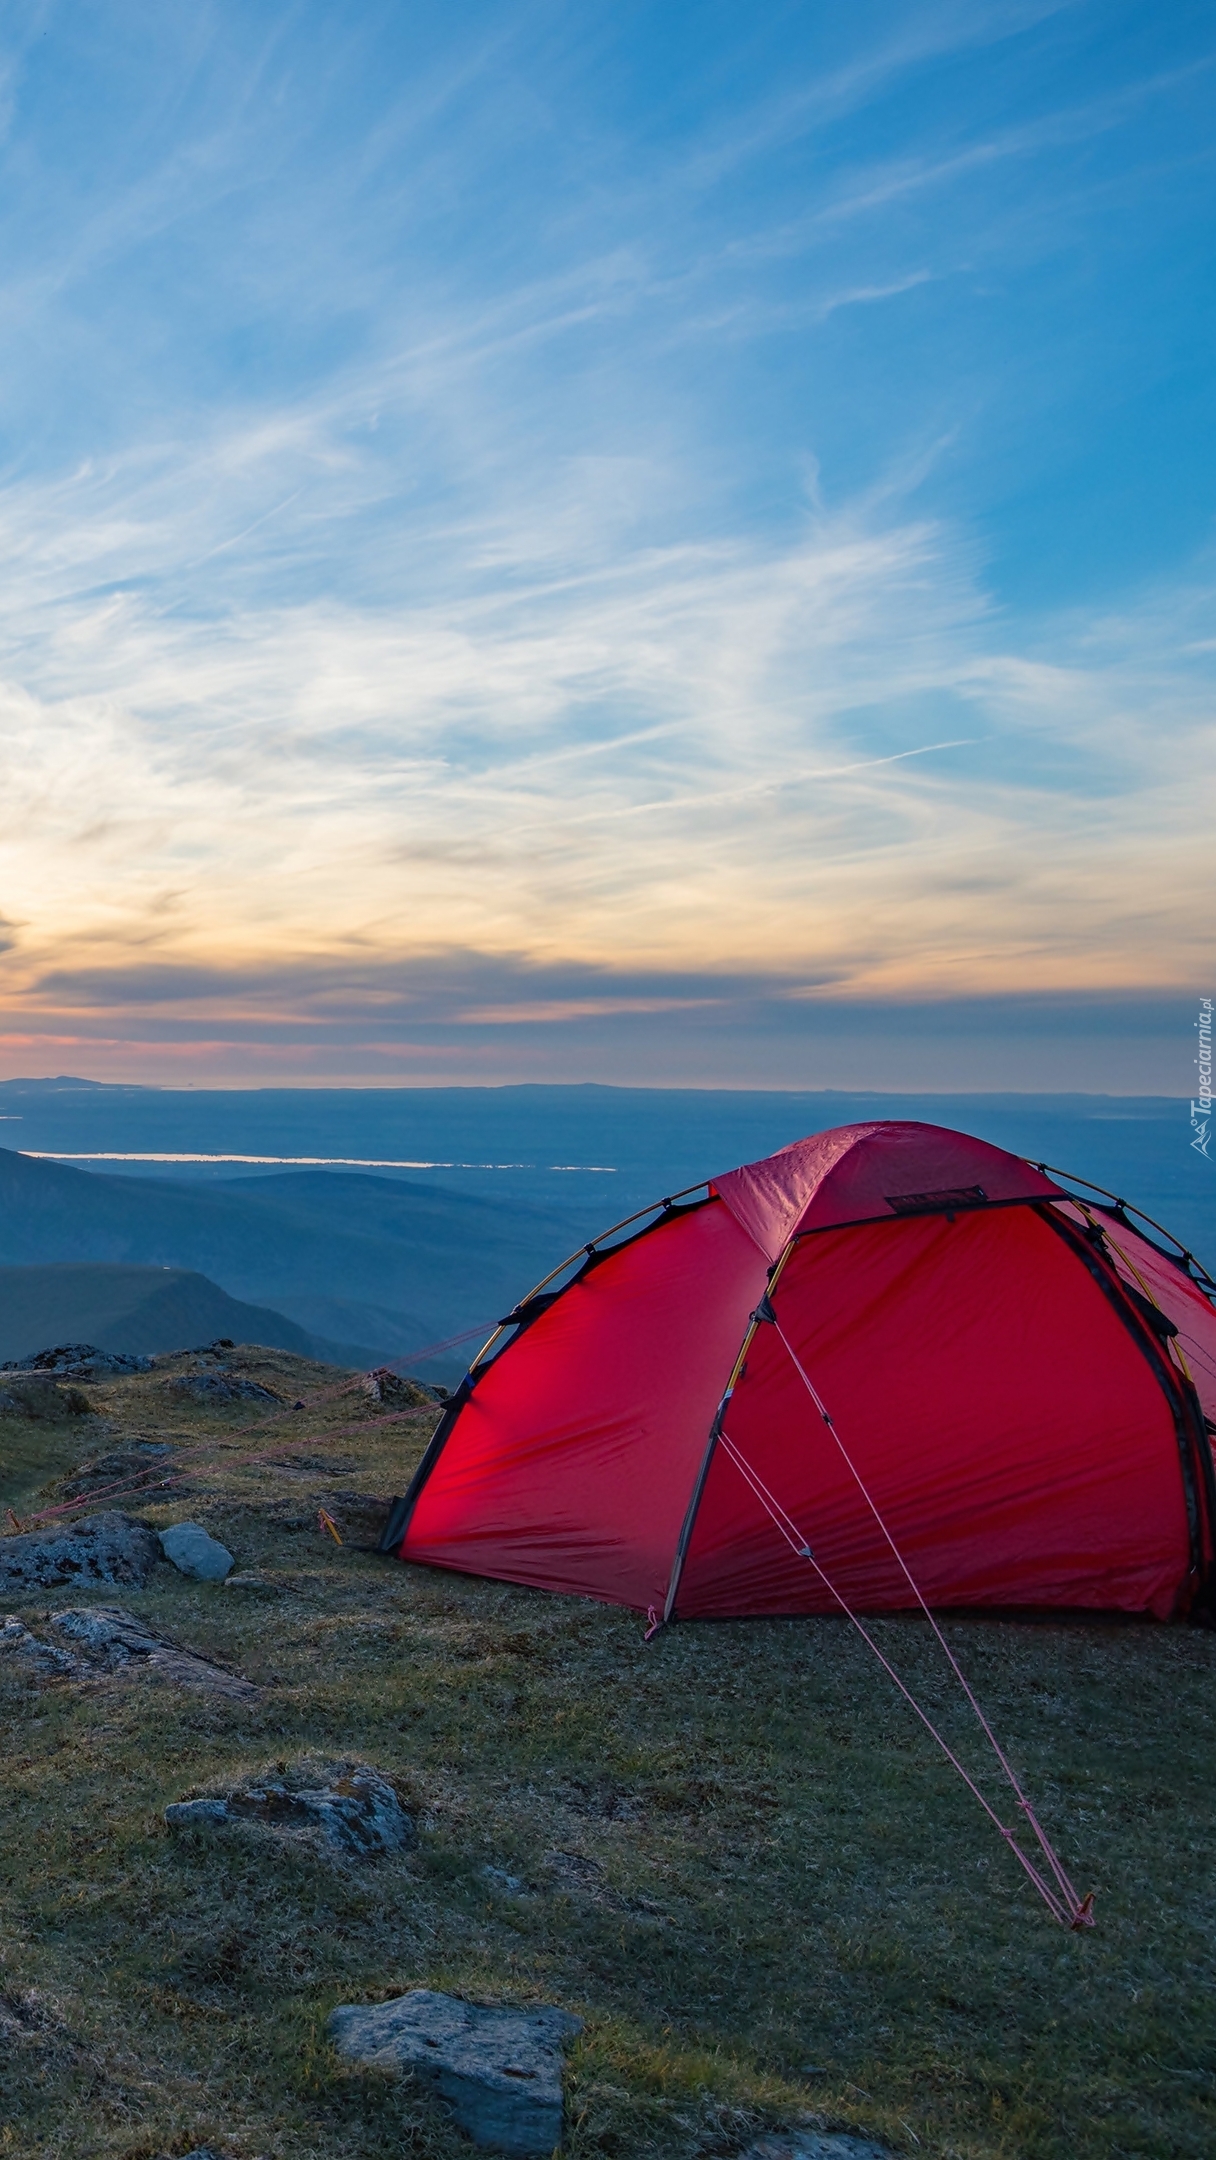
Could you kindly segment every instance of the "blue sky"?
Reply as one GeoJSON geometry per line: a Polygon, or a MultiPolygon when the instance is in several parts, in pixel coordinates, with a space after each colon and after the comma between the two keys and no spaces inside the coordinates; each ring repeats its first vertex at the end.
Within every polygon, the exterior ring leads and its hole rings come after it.
{"type": "Polygon", "coordinates": [[[0,1064],[135,1079],[609,1079],[879,1086],[891,1013],[910,1063],[893,1085],[1190,1087],[1191,1008],[1211,952],[1213,19],[1208,8],[1129,5],[616,6],[30,5],[0,7],[0,739],[4,746],[0,1064]]]}

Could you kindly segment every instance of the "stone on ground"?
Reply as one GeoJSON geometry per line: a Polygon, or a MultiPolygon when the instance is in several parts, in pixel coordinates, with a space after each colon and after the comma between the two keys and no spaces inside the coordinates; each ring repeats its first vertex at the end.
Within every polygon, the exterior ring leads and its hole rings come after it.
{"type": "Polygon", "coordinates": [[[90,1344],[66,1344],[42,1350],[22,1360],[9,1360],[0,1366],[0,1372],[26,1372],[51,1373],[70,1378],[83,1378],[145,1372],[151,1369],[152,1359],[137,1354],[106,1351],[90,1344]]]}
{"type": "Polygon", "coordinates": [[[50,1624],[76,1646],[95,1670],[111,1672],[130,1679],[142,1675],[167,1683],[241,1701],[259,1701],[262,1692],[253,1683],[200,1656],[158,1636],[135,1615],[119,1607],[69,1608],[50,1616],[50,1624]]]}
{"type": "Polygon", "coordinates": [[[77,1672],[80,1662],[69,1653],[46,1643],[34,1636],[16,1614],[0,1616],[0,1657],[22,1662],[29,1671],[42,1675],[77,1672]]]}
{"type": "Polygon", "coordinates": [[[475,2144],[501,2154],[547,2160],[562,2138],[562,2051],[565,2043],[583,2029],[581,2019],[549,2005],[529,2011],[481,2006],[429,1990],[415,1990],[379,2006],[341,2006],[332,2013],[327,2028],[337,2052],[348,2060],[389,2072],[410,2073],[429,2084],[450,2107],[458,2124],[475,2144]]]}
{"type": "Polygon", "coordinates": [[[850,2134],[821,2132],[800,2128],[766,2136],[747,2148],[739,2160],[894,2160],[889,2149],[850,2134]]]}
{"type": "Polygon", "coordinates": [[[329,1846],[360,1857],[400,1850],[414,1843],[415,1827],[389,1780],[368,1765],[334,1765],[326,1785],[294,1788],[277,1781],[239,1789],[228,1795],[187,1800],[167,1805],[164,1818],[171,1827],[186,1828],[211,1824],[253,1824],[290,1835],[305,1831],[319,1832],[329,1846]]]}
{"type": "Polygon", "coordinates": [[[434,1392],[423,1383],[397,1374],[386,1366],[367,1372],[361,1383],[364,1391],[374,1401],[391,1408],[432,1407],[436,1399],[434,1392]]]}
{"type": "Polygon", "coordinates": [[[171,1392],[203,1403],[245,1401],[267,1403],[282,1408],[282,1398],[270,1389],[221,1365],[213,1369],[182,1374],[167,1380],[164,1385],[171,1392]]]}
{"type": "Polygon", "coordinates": [[[107,1510],[66,1526],[0,1538],[0,1592],[14,1593],[69,1584],[91,1583],[145,1585],[162,1553],[156,1534],[119,1511],[107,1510]]]}
{"type": "Polygon", "coordinates": [[[223,1582],[234,1567],[234,1557],[222,1543],[212,1537],[198,1524],[187,1521],[171,1526],[158,1534],[163,1555],[182,1574],[193,1580],[223,1582]]]}

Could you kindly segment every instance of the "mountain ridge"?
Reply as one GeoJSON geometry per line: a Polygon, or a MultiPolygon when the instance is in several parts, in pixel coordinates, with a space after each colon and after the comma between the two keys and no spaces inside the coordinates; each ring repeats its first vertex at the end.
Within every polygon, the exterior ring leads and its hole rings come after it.
{"type": "Polygon", "coordinates": [[[239,1302],[273,1310],[332,1353],[358,1347],[360,1358],[408,1358],[412,1351],[498,1318],[579,1241],[567,1216],[412,1183],[319,1170],[201,1185],[98,1174],[0,1148],[0,1269],[69,1263],[182,1269],[203,1276],[239,1302]]]}

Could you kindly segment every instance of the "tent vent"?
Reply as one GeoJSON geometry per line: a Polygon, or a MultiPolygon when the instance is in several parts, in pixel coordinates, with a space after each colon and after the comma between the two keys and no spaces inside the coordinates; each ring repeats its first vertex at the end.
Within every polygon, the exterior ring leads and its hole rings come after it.
{"type": "Polygon", "coordinates": [[[987,1196],[983,1188],[976,1185],[963,1188],[944,1189],[928,1192],[884,1196],[888,1205],[898,1215],[978,1207],[987,1203],[987,1196]]]}

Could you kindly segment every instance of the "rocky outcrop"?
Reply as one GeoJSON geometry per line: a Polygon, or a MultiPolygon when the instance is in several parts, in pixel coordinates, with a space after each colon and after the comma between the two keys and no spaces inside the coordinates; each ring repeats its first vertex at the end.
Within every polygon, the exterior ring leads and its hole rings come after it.
{"type": "Polygon", "coordinates": [[[362,1379],[361,1386],[372,1401],[392,1409],[416,1407],[432,1407],[440,1398],[438,1392],[413,1379],[400,1376],[388,1367],[380,1367],[368,1372],[362,1379]]]}
{"type": "Polygon", "coordinates": [[[329,1846],[360,1857],[401,1850],[415,1842],[414,1821],[402,1807],[394,1786],[381,1773],[364,1764],[333,1765],[324,1785],[293,1786],[275,1781],[239,1789],[225,1796],[203,1796],[172,1803],[165,1810],[165,1821],[173,1828],[251,1824],[282,1833],[317,1832],[329,1846]]]}
{"type": "Polygon", "coordinates": [[[160,1637],[135,1615],[120,1607],[79,1607],[50,1614],[48,1624],[61,1641],[54,1644],[35,1634],[16,1614],[0,1617],[0,1667],[35,1682],[55,1679],[148,1678],[238,1701],[260,1701],[262,1692],[249,1681],[206,1658],[160,1637]]]}
{"type": "Polygon", "coordinates": [[[95,1378],[148,1371],[151,1367],[151,1358],[128,1353],[106,1351],[90,1344],[77,1343],[58,1346],[42,1350],[22,1360],[8,1361],[0,1365],[0,1372],[26,1372],[55,1375],[71,1379],[95,1378]]]}
{"type": "Polygon", "coordinates": [[[165,1682],[237,1701],[260,1701],[262,1692],[254,1684],[209,1659],[159,1636],[135,1615],[119,1607],[84,1607],[68,1609],[51,1615],[49,1624],[76,1649],[87,1670],[116,1672],[126,1677],[146,1676],[165,1682]]]}
{"type": "Polygon", "coordinates": [[[0,1659],[9,1670],[22,1669],[30,1678],[42,1678],[72,1674],[78,1670],[79,1661],[68,1652],[46,1643],[34,1635],[16,1614],[0,1616],[0,1659]]]}
{"type": "Polygon", "coordinates": [[[106,1510],[65,1526],[0,1538],[0,1593],[12,1596],[66,1584],[145,1585],[162,1554],[157,1535],[119,1510],[106,1510]]]}
{"type": "Polygon", "coordinates": [[[526,2160],[548,2160],[562,2138],[562,2051],[567,2041],[582,2031],[581,2019],[550,2005],[529,2011],[483,2006],[429,1990],[415,1990],[373,2007],[343,2006],[333,2011],[327,2029],[337,2052],[348,2060],[384,2071],[411,2074],[430,2086],[447,2103],[461,2129],[481,2148],[526,2160]]]}

